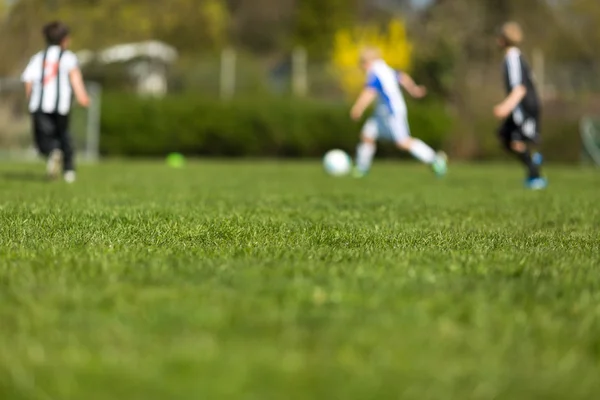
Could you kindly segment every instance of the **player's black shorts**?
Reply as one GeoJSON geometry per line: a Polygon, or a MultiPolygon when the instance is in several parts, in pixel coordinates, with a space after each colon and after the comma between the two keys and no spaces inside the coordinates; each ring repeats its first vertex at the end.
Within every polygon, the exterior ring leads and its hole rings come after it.
{"type": "Polygon", "coordinates": [[[37,112],[32,114],[32,124],[35,143],[37,146],[40,153],[47,156],[53,149],[65,147],[69,149],[71,148],[71,141],[68,129],[69,129],[69,117],[56,113],[50,114],[37,112]]]}
{"type": "Polygon", "coordinates": [[[511,116],[504,121],[500,128],[498,133],[500,138],[504,145],[509,146],[511,142],[516,141],[526,142],[534,144],[538,144],[540,139],[540,118],[536,115],[523,115],[523,121],[520,125],[516,123],[512,114],[511,116]]]}

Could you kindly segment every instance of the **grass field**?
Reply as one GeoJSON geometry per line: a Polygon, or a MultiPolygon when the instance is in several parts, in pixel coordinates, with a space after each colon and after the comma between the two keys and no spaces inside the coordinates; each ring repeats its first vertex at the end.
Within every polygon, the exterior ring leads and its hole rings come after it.
{"type": "Polygon", "coordinates": [[[414,164],[379,164],[365,181],[325,178],[317,163],[199,163],[173,171],[158,163],[112,163],[82,168],[77,185],[49,184],[38,179],[39,166],[0,165],[0,399],[257,399],[513,399],[597,399],[600,392],[600,173],[577,168],[557,167],[548,169],[551,185],[547,192],[527,192],[521,188],[521,171],[514,165],[455,166],[447,180],[437,181],[425,170],[414,164]]]}

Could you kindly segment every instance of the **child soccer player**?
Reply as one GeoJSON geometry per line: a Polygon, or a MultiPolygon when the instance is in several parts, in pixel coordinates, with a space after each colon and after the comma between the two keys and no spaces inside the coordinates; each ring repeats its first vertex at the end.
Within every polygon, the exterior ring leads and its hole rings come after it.
{"type": "Polygon", "coordinates": [[[351,117],[355,120],[359,120],[374,100],[378,101],[372,117],[368,119],[362,130],[361,143],[357,147],[355,177],[362,177],[367,174],[371,166],[376,150],[376,140],[392,140],[399,149],[410,152],[413,156],[422,162],[431,166],[434,172],[439,176],[445,175],[447,171],[446,154],[436,152],[421,140],[411,137],[407,115],[407,109],[400,85],[412,96],[419,99],[426,95],[426,88],[416,85],[412,78],[406,73],[399,73],[387,65],[380,55],[378,50],[369,47],[361,52],[360,60],[361,68],[367,72],[367,81],[366,85],[351,111],[351,117]]]}
{"type": "Polygon", "coordinates": [[[540,102],[531,75],[530,69],[518,47],[524,38],[521,28],[517,23],[509,22],[502,27],[498,36],[498,44],[505,53],[503,68],[506,91],[508,95],[505,100],[494,108],[494,115],[499,119],[504,120],[499,130],[499,136],[505,148],[519,159],[524,165],[527,172],[526,187],[535,190],[545,189],[547,182],[541,175],[540,170],[542,155],[533,151],[533,147],[539,142],[539,130],[540,102]]]}
{"type": "Polygon", "coordinates": [[[75,54],[68,50],[70,42],[70,35],[69,28],[61,22],[53,22],[46,25],[43,29],[43,34],[47,45],[46,49],[33,56],[22,76],[22,80],[25,84],[26,94],[29,100],[29,110],[32,116],[34,137],[36,145],[41,154],[47,158],[47,172],[50,178],[58,177],[62,158],[64,178],[66,182],[73,183],[75,179],[74,151],[69,130],[69,117],[71,106],[71,98],[73,91],[80,105],[87,107],[90,101],[84,85],[82,76],[75,54]]]}

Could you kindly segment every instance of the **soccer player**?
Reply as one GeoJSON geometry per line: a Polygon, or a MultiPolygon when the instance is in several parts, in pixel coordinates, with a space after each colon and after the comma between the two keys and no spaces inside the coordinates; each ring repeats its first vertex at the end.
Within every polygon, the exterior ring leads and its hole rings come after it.
{"type": "Polygon", "coordinates": [[[547,182],[541,175],[540,171],[542,159],[541,155],[533,150],[539,140],[540,103],[529,67],[518,47],[523,39],[523,33],[521,28],[517,23],[509,22],[502,26],[498,36],[498,44],[505,53],[503,68],[505,85],[508,96],[494,108],[494,115],[499,119],[504,120],[499,130],[499,136],[503,146],[523,163],[527,172],[527,177],[525,183],[526,187],[535,190],[545,189],[547,182]]]}
{"type": "Polygon", "coordinates": [[[70,44],[70,32],[68,27],[60,22],[52,22],[43,27],[43,34],[47,45],[46,49],[34,55],[23,73],[22,77],[29,102],[29,110],[32,116],[34,137],[36,145],[40,153],[47,158],[47,172],[50,178],[58,178],[62,159],[65,182],[72,183],[76,180],[74,158],[74,151],[69,128],[69,116],[71,108],[71,99],[73,91],[79,104],[84,107],[88,106],[90,101],[83,80],[76,56],[68,48],[70,44]]]}
{"type": "Polygon", "coordinates": [[[367,121],[362,129],[361,142],[357,147],[356,164],[354,175],[359,178],[367,174],[371,166],[376,150],[376,140],[392,140],[399,149],[410,152],[413,156],[422,162],[431,166],[434,172],[439,176],[445,175],[447,171],[447,163],[445,154],[441,152],[436,154],[434,150],[422,141],[411,137],[407,114],[407,108],[400,85],[412,96],[419,99],[426,95],[426,89],[415,84],[414,80],[406,73],[395,71],[382,59],[378,50],[373,48],[367,48],[361,52],[360,59],[361,68],[367,73],[367,81],[365,87],[351,110],[351,117],[358,121],[370,105],[377,100],[377,104],[373,114],[367,121]]]}

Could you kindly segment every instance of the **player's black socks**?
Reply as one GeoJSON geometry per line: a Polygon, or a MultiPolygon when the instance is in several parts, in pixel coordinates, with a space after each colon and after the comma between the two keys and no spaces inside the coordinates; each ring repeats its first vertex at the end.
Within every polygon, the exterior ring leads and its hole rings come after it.
{"type": "Polygon", "coordinates": [[[540,171],[538,166],[533,161],[531,155],[529,151],[523,152],[513,152],[525,166],[528,170],[529,178],[531,179],[540,178],[540,171]]]}

